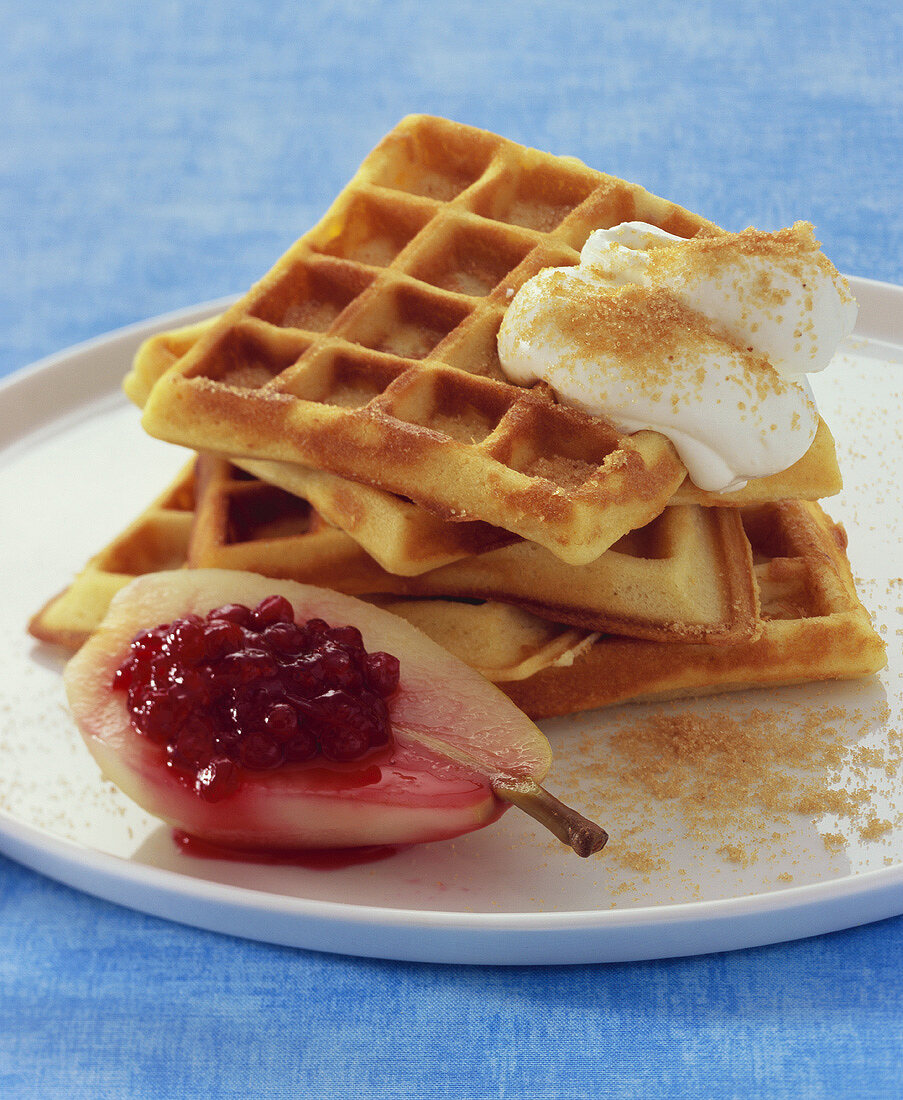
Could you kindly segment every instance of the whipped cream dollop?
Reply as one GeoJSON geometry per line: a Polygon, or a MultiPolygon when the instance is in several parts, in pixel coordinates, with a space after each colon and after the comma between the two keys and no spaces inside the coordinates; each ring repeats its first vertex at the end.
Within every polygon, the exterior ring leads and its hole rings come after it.
{"type": "Polygon", "coordinates": [[[697,487],[722,493],[742,488],[747,481],[786,470],[807,452],[818,427],[818,412],[805,374],[822,370],[854,327],[858,309],[845,281],[821,251],[808,222],[772,233],[751,229],[736,234],[716,232],[685,240],[643,223],[632,222],[590,234],[577,266],[542,270],[519,289],[508,306],[498,337],[499,356],[507,378],[524,386],[544,379],[563,403],[608,419],[624,432],[653,429],[669,437],[697,487]]]}

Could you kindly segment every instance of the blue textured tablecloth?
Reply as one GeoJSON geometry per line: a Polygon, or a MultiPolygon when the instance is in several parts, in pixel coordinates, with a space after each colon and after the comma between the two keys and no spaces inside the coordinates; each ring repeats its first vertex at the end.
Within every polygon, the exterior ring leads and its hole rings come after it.
{"type": "MultiPolygon", "coordinates": [[[[552,151],[572,153],[736,229],[810,219],[838,267],[852,273],[903,283],[903,11],[898,0],[668,3],[398,2],[144,3],[1,0],[0,54],[0,376],[74,342],[150,315],[245,289],[322,211],[374,142],[408,111],[441,113],[552,151]]],[[[374,962],[268,947],[177,926],[96,901],[0,858],[0,1097],[603,1097],[903,1097],[903,921],[897,920],[790,945],[687,960],[561,969],[482,969],[374,962]]]]}

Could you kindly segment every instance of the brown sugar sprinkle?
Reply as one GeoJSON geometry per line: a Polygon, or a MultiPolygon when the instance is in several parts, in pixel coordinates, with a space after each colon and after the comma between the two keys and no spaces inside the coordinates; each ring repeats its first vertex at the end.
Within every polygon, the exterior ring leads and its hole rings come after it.
{"type": "Polygon", "coordinates": [[[885,819],[872,818],[860,831],[860,837],[865,840],[877,839],[889,832],[893,829],[893,822],[885,819]]]}
{"type": "Polygon", "coordinates": [[[842,852],[846,845],[846,837],[841,833],[827,833],[822,837],[827,850],[836,853],[842,852]]]}
{"type": "Polygon", "coordinates": [[[661,400],[662,392],[675,386],[675,367],[679,364],[691,383],[683,393],[675,391],[674,402],[695,400],[706,375],[705,356],[727,341],[742,360],[743,368],[730,376],[742,386],[752,404],[762,401],[771,393],[785,391],[790,385],[763,356],[756,355],[719,332],[699,314],[681,304],[668,289],[633,285],[611,288],[566,279],[562,271],[549,281],[548,310],[534,318],[528,336],[538,342],[544,342],[540,328],[551,326],[572,341],[577,353],[572,369],[582,373],[581,359],[592,361],[605,357],[631,364],[638,394],[644,393],[661,400]]]}
{"type": "MultiPolygon", "coordinates": [[[[791,227],[769,232],[750,227],[737,234],[702,231],[679,247],[654,249],[650,255],[649,277],[655,282],[679,283],[718,278],[722,266],[734,264],[738,256],[763,258],[773,262],[779,260],[783,271],[799,279],[804,286],[808,268],[814,262],[830,280],[837,275],[836,268],[820,250],[822,244],[815,237],[811,223],[799,221],[791,227]]],[[[788,296],[786,288],[775,287],[764,270],[757,278],[752,303],[765,311],[777,309],[786,303],[788,296]]],[[[852,297],[841,279],[837,284],[842,301],[851,301],[852,297]]],[[[807,299],[810,309],[813,300],[807,299]]]]}
{"type": "Polygon", "coordinates": [[[657,850],[648,842],[640,841],[625,845],[621,845],[614,858],[618,865],[637,874],[644,875],[664,870],[666,866],[666,862],[661,852],[657,850]]]}
{"type": "MultiPolygon", "coordinates": [[[[822,244],[815,238],[812,223],[798,220],[793,226],[773,231],[762,230],[750,227],[739,233],[732,233],[703,228],[692,238],[686,242],[686,253],[699,257],[717,257],[725,254],[778,257],[791,262],[797,255],[818,253],[822,244]]],[[[653,254],[654,261],[658,261],[661,255],[672,250],[656,249],[653,254]]],[[[698,263],[706,263],[703,258],[698,263]]]]}
{"type": "MultiPolygon", "coordinates": [[[[822,244],[815,238],[812,223],[799,221],[791,227],[771,232],[750,227],[737,234],[702,231],[676,249],[668,248],[656,249],[651,253],[650,270],[652,279],[672,281],[676,278],[716,277],[722,264],[732,263],[737,256],[757,257],[781,261],[781,269],[804,280],[807,266],[814,261],[829,278],[837,274],[834,265],[820,250],[822,244]]],[[[766,277],[759,282],[756,289],[762,305],[774,307],[786,302],[786,294],[771,284],[766,277]]],[[[841,281],[838,285],[843,301],[852,299],[841,281]]]]}
{"type": "MultiPolygon", "coordinates": [[[[756,709],[743,713],[713,713],[704,717],[690,713],[664,713],[626,725],[613,733],[601,780],[616,785],[620,796],[646,807],[646,815],[655,816],[654,802],[670,802],[678,807],[690,839],[718,854],[730,863],[748,866],[775,849],[790,832],[793,815],[831,819],[835,831],[839,820],[843,830],[821,833],[827,851],[840,852],[854,836],[863,841],[880,839],[896,823],[878,819],[871,802],[874,793],[875,769],[889,778],[896,774],[903,755],[900,731],[890,731],[882,748],[851,743],[850,727],[885,722],[890,715],[884,704],[871,713],[851,712],[843,707],[803,708],[797,717],[756,709]]],[[[628,829],[620,839],[613,833],[612,854],[624,868],[652,870],[652,854],[643,849],[635,851],[628,829]]]]}
{"type": "MultiPolygon", "coordinates": [[[[706,356],[721,355],[726,345],[732,350],[737,366],[730,376],[747,394],[753,407],[771,394],[785,392],[792,384],[752,347],[740,345],[732,335],[677,300],[671,287],[722,278],[723,268],[737,265],[738,256],[780,260],[781,281],[776,284],[767,266],[738,297],[749,329],[755,332],[757,316],[779,316],[790,295],[783,278],[788,274],[804,283],[813,260],[830,280],[837,272],[821,252],[811,224],[802,222],[773,233],[750,228],[738,234],[705,232],[673,246],[649,250],[648,285],[607,286],[578,278],[571,267],[551,272],[545,282],[546,308],[534,315],[525,337],[536,342],[557,344],[556,333],[577,350],[571,369],[583,373],[586,363],[604,357],[629,364],[637,391],[659,401],[669,391],[673,407],[696,398],[706,374],[706,356]],[[674,386],[678,377],[684,383],[679,390],[674,386]]],[[[812,329],[812,318],[801,318],[799,336],[812,329]]],[[[811,293],[806,302],[812,309],[811,293]]]]}
{"type": "MultiPolygon", "coordinates": [[[[575,278],[573,268],[552,272],[546,281],[547,308],[533,318],[527,337],[539,343],[556,331],[577,349],[573,370],[582,370],[580,359],[591,361],[603,356],[631,364],[639,391],[660,399],[665,388],[674,386],[674,366],[679,363],[689,384],[673,401],[694,399],[705,376],[705,356],[729,346],[740,361],[736,378],[754,402],[788,388],[788,381],[751,347],[739,345],[732,336],[677,300],[670,287],[719,278],[724,265],[735,265],[738,257],[780,258],[782,272],[797,276],[803,283],[813,258],[830,278],[835,272],[829,260],[821,253],[811,225],[801,222],[773,233],[750,228],[738,234],[702,235],[671,247],[650,250],[648,273],[650,285],[605,286],[575,278]]],[[[775,285],[767,269],[757,274],[751,295],[746,287],[746,312],[778,314],[790,295],[785,286],[775,285]]],[[[810,319],[801,319],[802,328],[812,328],[810,319]]]]}
{"type": "Polygon", "coordinates": [[[576,488],[585,483],[588,478],[596,471],[597,467],[581,460],[558,457],[552,459],[541,456],[534,460],[523,471],[529,476],[546,478],[566,488],[576,488]]]}

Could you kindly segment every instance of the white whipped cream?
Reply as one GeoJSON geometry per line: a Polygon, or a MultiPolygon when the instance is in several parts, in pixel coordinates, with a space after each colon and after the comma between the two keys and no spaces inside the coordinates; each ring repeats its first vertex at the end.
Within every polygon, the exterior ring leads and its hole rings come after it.
{"type": "Polygon", "coordinates": [[[725,492],[742,488],[748,480],[784,471],[806,453],[815,435],[819,417],[805,374],[823,369],[854,325],[858,310],[845,282],[819,249],[810,226],[804,223],[771,234],[755,230],[683,240],[644,223],[625,223],[613,229],[594,231],[584,246],[579,267],[545,269],[524,284],[509,305],[498,336],[499,355],[506,377],[523,386],[545,379],[562,402],[610,420],[622,431],[655,430],[671,439],[692,480],[702,489],[725,492]]]}

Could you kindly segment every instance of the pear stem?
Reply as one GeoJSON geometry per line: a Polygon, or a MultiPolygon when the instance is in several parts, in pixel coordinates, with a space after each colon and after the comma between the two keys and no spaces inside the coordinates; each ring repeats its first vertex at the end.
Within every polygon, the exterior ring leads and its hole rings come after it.
{"type": "Polygon", "coordinates": [[[608,834],[602,828],[559,800],[532,779],[519,779],[505,774],[491,778],[492,792],[499,798],[511,803],[531,816],[582,857],[587,857],[601,850],[608,840],[608,834]]]}

